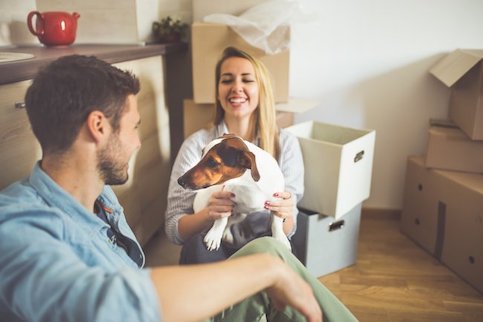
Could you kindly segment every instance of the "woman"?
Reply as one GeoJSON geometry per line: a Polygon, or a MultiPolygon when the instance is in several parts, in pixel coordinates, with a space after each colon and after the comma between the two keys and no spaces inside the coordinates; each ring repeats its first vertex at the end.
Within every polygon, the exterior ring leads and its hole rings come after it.
{"type": "Polygon", "coordinates": [[[295,233],[297,212],[296,203],[303,195],[303,162],[300,147],[297,138],[285,131],[279,130],[276,124],[276,116],[274,100],[269,73],[263,64],[245,52],[229,46],[224,52],[216,67],[216,114],[213,128],[200,130],[187,138],[181,147],[174,164],[170,180],[166,218],[166,234],[172,242],[183,245],[179,264],[210,262],[226,259],[247,242],[253,238],[270,235],[270,214],[284,218],[284,231],[289,238],[295,233]],[[232,246],[224,242],[218,251],[208,251],[203,243],[203,237],[216,219],[230,215],[234,205],[232,193],[225,191],[213,193],[207,207],[197,213],[193,213],[193,202],[196,192],[185,190],[177,184],[177,179],[200,160],[203,147],[211,141],[226,133],[233,133],[257,145],[271,154],[278,162],[285,177],[285,190],[274,194],[278,201],[269,203],[265,206],[266,212],[253,214],[233,229],[245,232],[243,234],[234,233],[235,237],[242,235],[232,246]]]}

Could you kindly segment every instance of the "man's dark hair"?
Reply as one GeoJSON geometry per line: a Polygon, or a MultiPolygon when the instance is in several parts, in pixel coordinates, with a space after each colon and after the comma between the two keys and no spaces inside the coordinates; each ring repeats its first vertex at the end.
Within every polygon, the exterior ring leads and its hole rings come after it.
{"type": "Polygon", "coordinates": [[[65,151],[72,145],[88,115],[93,111],[97,110],[102,112],[109,119],[114,131],[119,130],[120,120],[125,108],[126,98],[131,94],[136,95],[140,89],[139,80],[129,72],[120,70],[93,56],[72,55],[60,58],[51,63],[40,71],[27,91],[25,99],[27,113],[34,133],[40,143],[44,153],[61,153],[65,151]]]}

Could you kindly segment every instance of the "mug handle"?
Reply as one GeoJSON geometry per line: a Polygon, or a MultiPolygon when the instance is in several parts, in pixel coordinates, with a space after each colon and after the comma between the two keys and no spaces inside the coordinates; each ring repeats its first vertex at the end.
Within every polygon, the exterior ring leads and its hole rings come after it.
{"type": "Polygon", "coordinates": [[[28,15],[27,20],[28,28],[31,33],[36,36],[38,36],[41,34],[43,34],[43,27],[42,30],[38,31],[33,28],[32,22],[32,18],[36,15],[36,19],[42,19],[42,17],[39,11],[31,11],[28,15]]]}

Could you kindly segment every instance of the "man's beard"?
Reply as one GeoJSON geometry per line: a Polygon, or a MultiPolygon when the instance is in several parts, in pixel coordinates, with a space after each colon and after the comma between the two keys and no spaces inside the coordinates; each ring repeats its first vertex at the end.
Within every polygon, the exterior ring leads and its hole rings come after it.
{"type": "Polygon", "coordinates": [[[121,149],[121,144],[117,135],[111,134],[110,144],[105,147],[105,148],[98,152],[97,159],[98,157],[98,163],[97,167],[102,180],[103,180],[106,185],[120,185],[126,183],[128,179],[128,163],[121,160],[120,153],[121,149]]]}

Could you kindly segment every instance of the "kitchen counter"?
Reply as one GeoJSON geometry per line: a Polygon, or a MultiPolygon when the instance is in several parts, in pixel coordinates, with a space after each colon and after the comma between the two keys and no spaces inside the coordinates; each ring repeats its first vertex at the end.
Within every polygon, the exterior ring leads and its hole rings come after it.
{"type": "Polygon", "coordinates": [[[61,47],[28,46],[6,47],[0,47],[0,52],[4,52],[25,53],[34,55],[34,57],[29,59],[0,63],[0,84],[5,84],[29,79],[33,78],[39,69],[59,57],[73,54],[88,55],[93,55],[110,63],[116,63],[129,60],[149,57],[157,55],[168,55],[172,53],[182,52],[186,52],[188,47],[186,43],[178,43],[174,44],[131,45],[76,45],[61,47]]]}
{"type": "Polygon", "coordinates": [[[95,44],[76,45],[60,47],[28,46],[18,46],[0,47],[0,52],[6,52],[32,54],[34,58],[0,63],[0,85],[12,83],[33,79],[39,69],[59,57],[72,54],[93,55],[112,64],[160,55],[165,58],[165,98],[169,111],[169,118],[171,141],[171,156],[176,156],[177,152],[183,141],[183,118],[182,114],[183,106],[183,98],[192,97],[191,76],[191,54],[186,43],[168,44],[132,45],[100,45],[95,44]]]}

